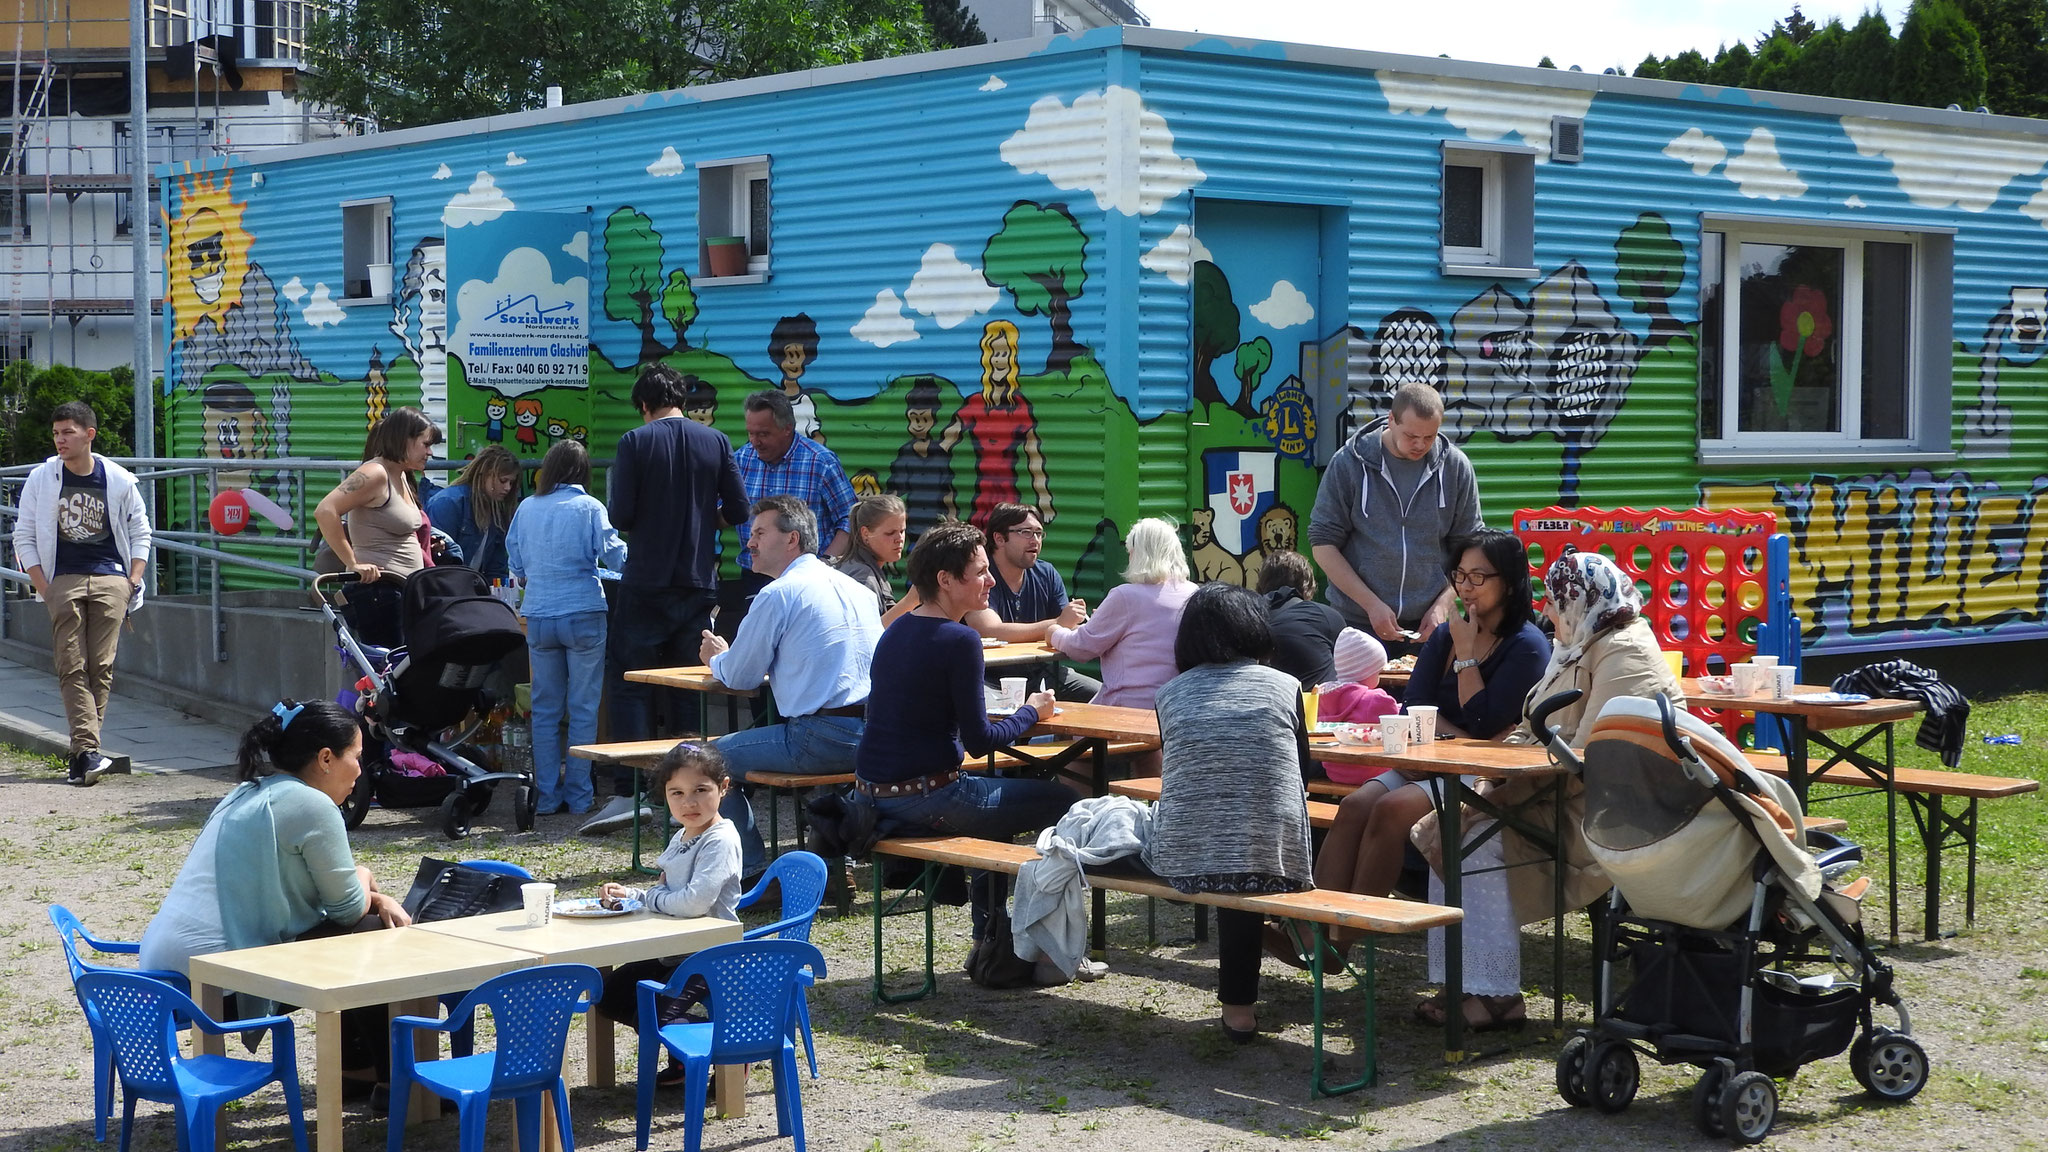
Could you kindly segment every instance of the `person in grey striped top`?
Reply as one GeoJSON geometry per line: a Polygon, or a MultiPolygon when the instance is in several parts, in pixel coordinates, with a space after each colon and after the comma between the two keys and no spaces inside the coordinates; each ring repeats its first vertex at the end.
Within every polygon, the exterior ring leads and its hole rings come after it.
{"type": "MultiPolygon", "coordinates": [[[[1158,690],[1156,705],[1163,750],[1163,782],[1143,863],[1180,892],[1296,892],[1314,887],[1304,777],[1310,762],[1298,680],[1263,664],[1273,645],[1264,601],[1243,588],[1211,583],[1196,591],[1185,606],[1175,641],[1175,662],[1181,673],[1158,690]]],[[[1218,908],[1219,998],[1225,1035],[1241,1044],[1254,1038],[1263,923],[1257,914],[1218,908]]]]}

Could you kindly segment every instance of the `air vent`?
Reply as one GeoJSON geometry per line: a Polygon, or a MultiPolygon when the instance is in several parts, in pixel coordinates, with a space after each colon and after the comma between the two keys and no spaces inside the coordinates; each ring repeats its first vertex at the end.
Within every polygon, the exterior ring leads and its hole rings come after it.
{"type": "Polygon", "coordinates": [[[1550,157],[1554,162],[1577,163],[1583,160],[1584,124],[1583,118],[1558,116],[1551,119],[1551,148],[1550,157]]]}

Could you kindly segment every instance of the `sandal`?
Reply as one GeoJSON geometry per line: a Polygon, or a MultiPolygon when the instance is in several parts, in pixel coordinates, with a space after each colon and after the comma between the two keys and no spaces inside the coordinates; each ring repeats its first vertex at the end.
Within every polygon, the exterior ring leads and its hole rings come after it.
{"type": "MultiPolygon", "coordinates": [[[[1522,995],[1485,996],[1469,994],[1463,998],[1462,1009],[1466,1027],[1476,1033],[1522,1029],[1527,1023],[1525,1000],[1522,995]]],[[[1440,1028],[1445,1026],[1444,994],[1440,992],[1417,1004],[1413,1012],[1414,1021],[1427,1026],[1440,1028]]]]}
{"type": "MultiPolygon", "coordinates": [[[[1279,961],[1302,971],[1312,970],[1310,960],[1302,945],[1297,943],[1295,933],[1278,922],[1268,921],[1262,927],[1262,942],[1266,954],[1279,961]]],[[[1323,958],[1323,969],[1326,974],[1340,971],[1348,965],[1348,943],[1343,945],[1326,941],[1323,958]]]]}

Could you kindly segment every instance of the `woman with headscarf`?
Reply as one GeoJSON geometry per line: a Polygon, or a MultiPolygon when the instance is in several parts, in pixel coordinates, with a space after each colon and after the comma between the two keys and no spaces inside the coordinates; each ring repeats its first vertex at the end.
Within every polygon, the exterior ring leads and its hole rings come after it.
{"type": "MultiPolygon", "coordinates": [[[[1602,706],[1617,696],[1653,696],[1660,690],[1676,699],[1680,689],[1642,612],[1642,599],[1633,581],[1603,555],[1569,551],[1547,569],[1544,613],[1556,627],[1549,662],[1525,701],[1524,715],[1552,694],[1577,689],[1581,699],[1546,719],[1569,744],[1579,748],[1602,706]]],[[[1505,829],[1467,855],[1463,868],[1465,1022],[1477,1031],[1520,1026],[1526,1016],[1521,994],[1519,926],[1552,916],[1553,878],[1549,853],[1516,831],[1505,829]]],[[[1607,878],[1590,856],[1580,829],[1583,812],[1582,786],[1575,775],[1560,780],[1566,794],[1559,848],[1565,870],[1564,908],[1580,908],[1592,902],[1610,887],[1607,878]]],[[[1431,900],[1442,901],[1441,838],[1434,812],[1417,823],[1411,839],[1432,862],[1431,900]]],[[[1532,800],[1551,780],[1523,780],[1484,788],[1493,803],[1509,809],[1532,800]]],[[[1432,931],[1429,942],[1429,979],[1441,983],[1444,957],[1441,932],[1432,931]]],[[[1547,801],[1525,807],[1521,816],[1538,829],[1547,827],[1555,808],[1547,801]]],[[[1440,1026],[1445,1008],[1441,995],[1419,1006],[1417,1019],[1440,1026]]],[[[1526,724],[1509,741],[1537,742],[1526,724]]],[[[1468,832],[1487,823],[1469,813],[1464,821],[1468,832]]]]}

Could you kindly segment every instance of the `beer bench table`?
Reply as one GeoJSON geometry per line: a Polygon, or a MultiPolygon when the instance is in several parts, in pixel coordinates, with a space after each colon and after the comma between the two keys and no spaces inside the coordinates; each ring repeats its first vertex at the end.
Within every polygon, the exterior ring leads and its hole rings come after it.
{"type": "MultiPolygon", "coordinates": [[[[1090,886],[1180,902],[1237,909],[1269,917],[1305,921],[1315,925],[1312,955],[1314,1052],[1311,1074],[1312,1091],[1319,1095],[1338,1095],[1371,1085],[1376,1077],[1376,998],[1375,935],[1406,934],[1458,923],[1463,913],[1455,908],[1322,890],[1264,895],[1181,893],[1155,877],[1090,869],[1087,874],[1090,886]],[[1361,1076],[1353,1082],[1332,1085],[1325,1079],[1325,1016],[1323,959],[1327,929],[1333,925],[1364,931],[1363,983],[1366,1003],[1361,1076]]],[[[897,1003],[924,998],[935,992],[933,890],[939,870],[948,865],[1013,874],[1038,855],[1034,847],[963,837],[887,838],[874,845],[873,854],[923,861],[923,878],[913,890],[924,893],[924,983],[911,993],[890,993],[884,988],[883,919],[895,902],[884,901],[879,861],[873,871],[875,966],[873,993],[879,1003],[897,1003]]]]}
{"type": "MultiPolygon", "coordinates": [[[[1113,793],[1156,802],[1159,793],[1158,780],[1118,781],[1110,786],[1113,793]]],[[[1358,786],[1325,779],[1307,781],[1307,790],[1311,797],[1322,796],[1341,798],[1355,791],[1358,786]]],[[[1845,818],[1817,816],[1807,812],[1804,817],[1804,827],[1809,832],[1821,832],[1840,835],[1849,829],[1845,818]]],[[[1338,804],[1309,799],[1308,808],[1311,826],[1328,829],[1334,822],[1338,804]]]]}

